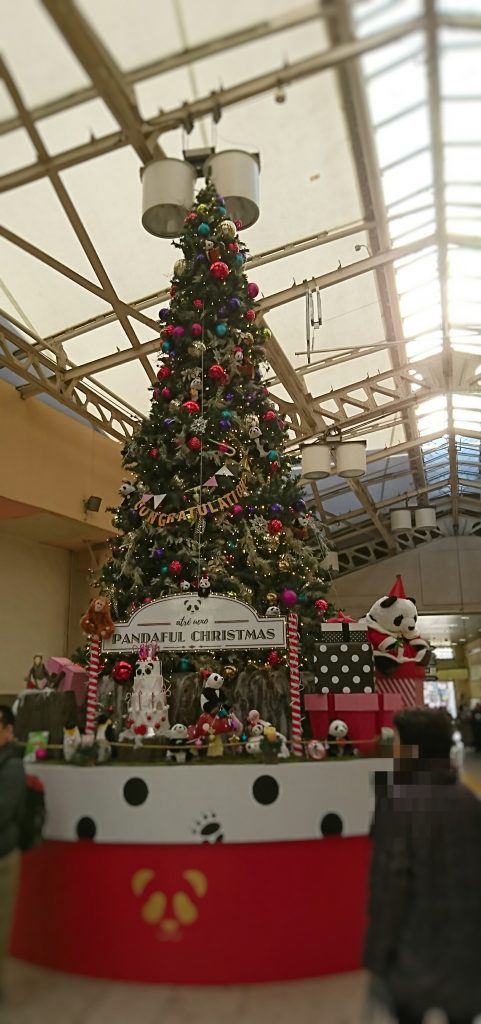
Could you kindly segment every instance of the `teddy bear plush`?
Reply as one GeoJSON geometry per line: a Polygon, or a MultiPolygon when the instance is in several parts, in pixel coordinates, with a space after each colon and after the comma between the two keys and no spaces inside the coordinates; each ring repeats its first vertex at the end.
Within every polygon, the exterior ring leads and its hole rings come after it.
{"type": "Polygon", "coordinates": [[[80,621],[80,625],[84,633],[88,635],[104,639],[110,638],[116,630],[110,614],[110,608],[108,598],[104,596],[98,596],[91,601],[88,610],[82,617],[80,621]]]}
{"type": "Polygon", "coordinates": [[[406,671],[413,664],[424,666],[430,661],[430,647],[428,642],[420,636],[417,626],[417,611],[414,599],[406,597],[401,577],[397,575],[396,582],[389,593],[376,601],[366,616],[368,641],[372,644],[376,670],[383,675],[393,672],[400,666],[406,666],[406,671]]]}

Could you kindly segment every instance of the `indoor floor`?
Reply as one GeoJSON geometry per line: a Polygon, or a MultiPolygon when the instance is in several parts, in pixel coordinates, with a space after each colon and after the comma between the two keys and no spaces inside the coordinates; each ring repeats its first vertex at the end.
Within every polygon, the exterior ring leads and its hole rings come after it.
{"type": "MultiPolygon", "coordinates": [[[[228,1020],[230,1024],[290,1024],[293,1020],[300,1024],[362,1024],[362,1010],[364,1001],[365,975],[359,972],[331,977],[279,984],[233,986],[228,988],[207,988],[168,986],[152,986],[103,981],[55,973],[11,960],[7,975],[8,1004],[0,1012],[0,1024],[112,1024],[130,1024],[134,1019],[149,1024],[210,1024],[214,1020],[228,1020]]],[[[465,764],[468,781],[481,792],[481,755],[468,752],[465,764]]],[[[443,1018],[434,1013],[428,1024],[443,1024],[443,1018]]]]}

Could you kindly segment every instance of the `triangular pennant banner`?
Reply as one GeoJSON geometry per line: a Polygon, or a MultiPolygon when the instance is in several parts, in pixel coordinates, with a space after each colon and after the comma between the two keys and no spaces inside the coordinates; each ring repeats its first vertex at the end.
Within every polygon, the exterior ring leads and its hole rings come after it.
{"type": "Polygon", "coordinates": [[[216,487],[217,485],[217,481],[215,475],[205,482],[204,486],[207,487],[216,487]]]}
{"type": "Polygon", "coordinates": [[[147,503],[153,496],[152,494],[144,493],[139,501],[143,504],[147,503]]]}
{"type": "Polygon", "coordinates": [[[224,467],[217,471],[217,475],[223,475],[232,477],[234,475],[233,474],[228,468],[224,466],[224,467]]]}
{"type": "Polygon", "coordinates": [[[154,503],[153,501],[154,507],[154,509],[157,509],[162,502],[166,496],[166,494],[156,494],[158,495],[153,495],[154,503]]]}

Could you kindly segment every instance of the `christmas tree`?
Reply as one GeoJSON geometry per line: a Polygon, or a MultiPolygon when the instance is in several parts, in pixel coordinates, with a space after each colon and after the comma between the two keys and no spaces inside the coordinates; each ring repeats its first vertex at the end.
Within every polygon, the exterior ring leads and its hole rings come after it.
{"type": "MultiPolygon", "coordinates": [[[[239,222],[233,222],[213,185],[207,183],[189,214],[178,246],[184,255],[175,262],[170,305],[158,313],[163,326],[156,386],[152,390],[150,415],[123,449],[123,465],[133,478],[121,484],[122,501],[112,519],[118,534],[111,543],[111,558],[102,570],[99,584],[110,595],[113,617],[125,621],[142,602],[193,590],[229,595],[252,605],[262,615],[274,615],[296,610],[307,628],[318,621],[316,603],[324,594],[328,584],[320,564],[326,553],[319,517],[308,512],[302,487],[289,456],[283,452],[288,430],[263,382],[261,365],[266,364],[265,342],[271,334],[256,312],[257,284],[247,281],[244,266],[248,252],[238,236],[239,222]]],[[[165,669],[197,667],[206,660],[190,658],[165,660],[165,669]]],[[[282,662],[277,651],[266,655],[272,667],[282,662]]],[[[247,655],[239,651],[238,667],[245,665],[247,655]]]]}

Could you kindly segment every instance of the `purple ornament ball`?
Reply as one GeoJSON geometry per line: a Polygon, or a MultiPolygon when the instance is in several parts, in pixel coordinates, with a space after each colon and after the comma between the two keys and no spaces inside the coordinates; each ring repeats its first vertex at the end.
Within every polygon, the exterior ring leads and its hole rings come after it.
{"type": "Polygon", "coordinates": [[[224,430],[228,430],[230,428],[231,424],[229,420],[227,419],[222,419],[219,421],[219,425],[220,429],[224,430]]]}
{"type": "Polygon", "coordinates": [[[299,500],[295,501],[293,506],[296,511],[304,511],[306,508],[306,504],[304,500],[302,499],[297,499],[299,500]]]}
{"type": "Polygon", "coordinates": [[[129,515],[131,519],[135,520],[138,518],[138,514],[137,510],[133,509],[129,509],[129,515]]]}
{"type": "Polygon", "coordinates": [[[284,589],[281,594],[281,599],[282,603],[288,607],[291,607],[295,605],[297,601],[297,595],[295,591],[288,589],[284,589]]]}
{"type": "Polygon", "coordinates": [[[174,423],[174,419],[172,418],[167,418],[163,420],[165,427],[169,427],[174,423]]]}
{"type": "Polygon", "coordinates": [[[185,335],[185,331],[183,327],[179,325],[174,328],[173,332],[173,336],[177,338],[181,338],[185,335]]]}
{"type": "Polygon", "coordinates": [[[168,308],[161,308],[159,311],[159,319],[165,321],[169,318],[170,311],[168,308]]]}
{"type": "Polygon", "coordinates": [[[159,558],[163,557],[163,556],[165,552],[163,548],[157,547],[154,550],[154,556],[159,558]]]}
{"type": "Polygon", "coordinates": [[[280,513],[282,511],[283,507],[280,503],[273,503],[270,507],[270,512],[274,514],[280,513]]]}
{"type": "Polygon", "coordinates": [[[232,296],[229,300],[229,306],[234,309],[235,309],[239,308],[240,304],[240,300],[235,296],[232,296]]]}
{"type": "Polygon", "coordinates": [[[226,313],[226,308],[223,306],[218,309],[218,316],[221,317],[225,317],[226,313]]]}
{"type": "Polygon", "coordinates": [[[224,395],[224,401],[232,401],[234,398],[234,394],[231,392],[230,392],[224,395]]]}
{"type": "Polygon", "coordinates": [[[255,506],[248,506],[248,511],[250,514],[254,514],[257,510],[255,506]]]}
{"type": "Polygon", "coordinates": [[[206,260],[206,259],[205,255],[201,254],[197,254],[196,257],[196,262],[205,262],[206,260]]]}

